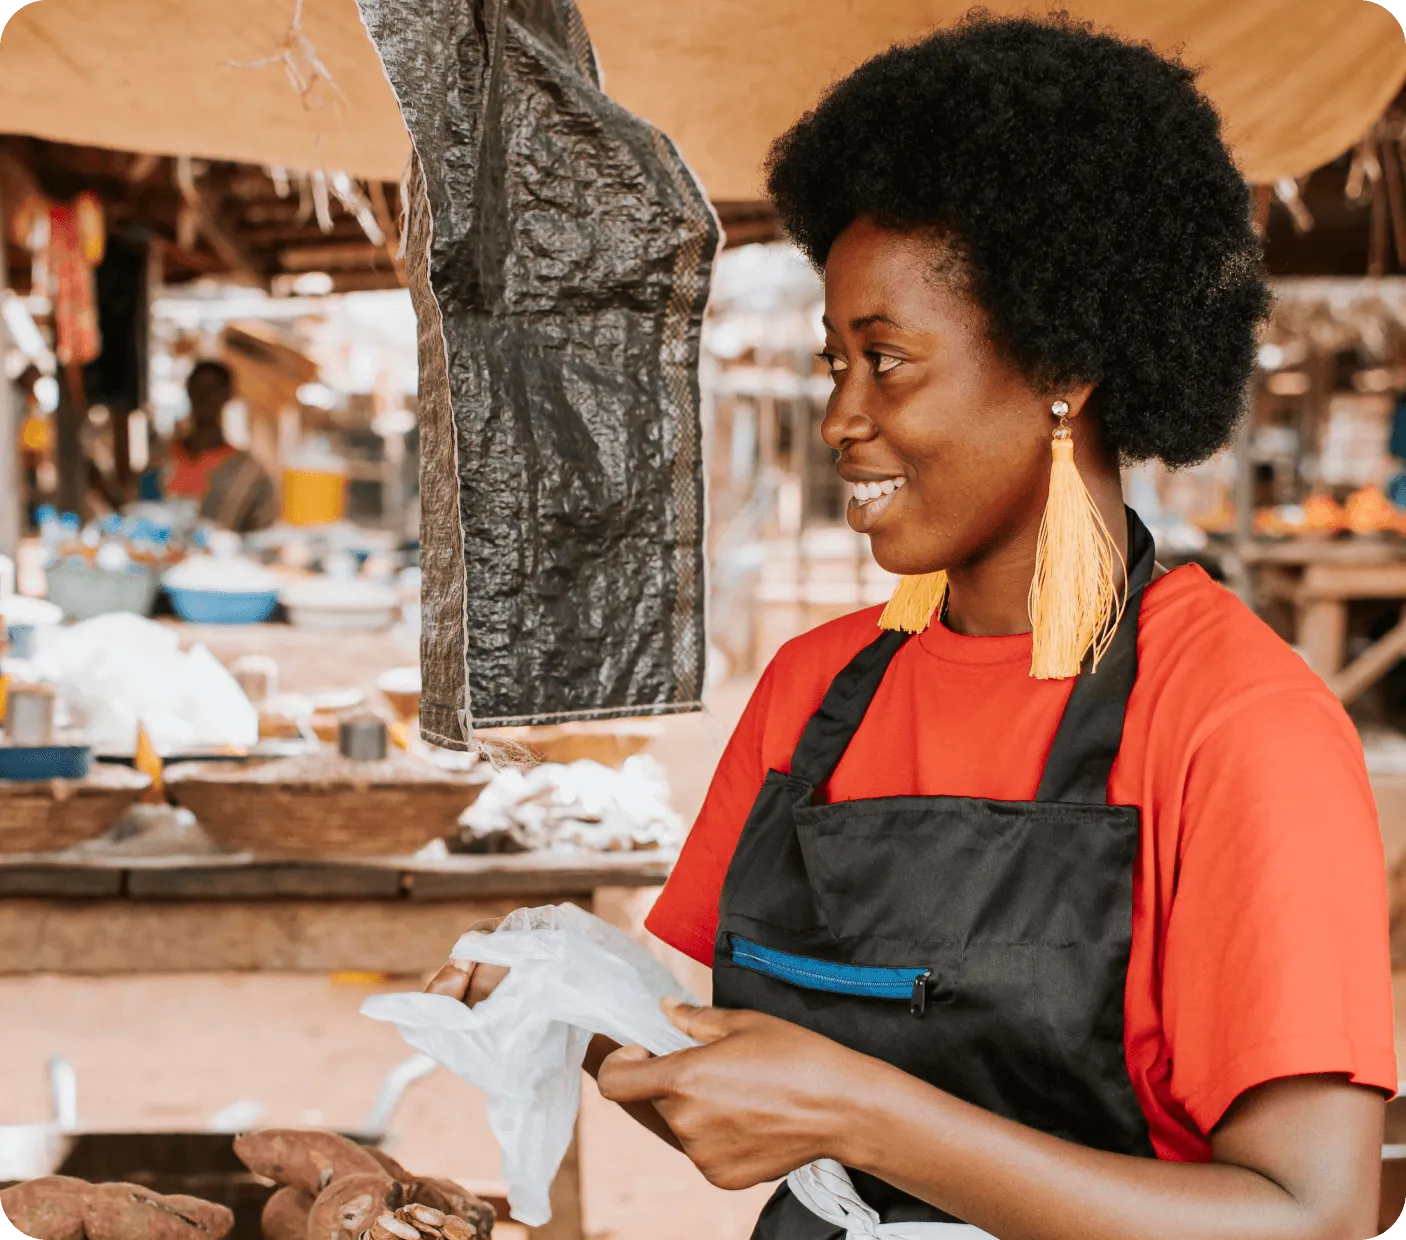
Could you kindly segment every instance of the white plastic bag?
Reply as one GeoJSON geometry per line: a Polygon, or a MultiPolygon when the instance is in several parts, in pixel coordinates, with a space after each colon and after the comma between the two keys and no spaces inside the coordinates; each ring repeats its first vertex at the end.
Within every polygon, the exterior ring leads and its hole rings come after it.
{"type": "Polygon", "coordinates": [[[673,1026],[659,1007],[666,995],[693,1002],[690,996],[642,946],[606,923],[570,904],[515,910],[491,933],[471,932],[461,937],[450,955],[455,959],[507,966],[512,970],[489,997],[471,1008],[447,996],[418,993],[375,996],[363,1003],[362,1014],[394,1024],[406,1042],[486,1093],[489,1123],[500,1145],[513,1218],[529,1226],[541,1226],[550,1219],[549,1190],[572,1136],[580,1102],[580,1071],[591,1036],[602,1033],[623,1045],[637,1044],[660,1056],[697,1044],[673,1026]]]}
{"type": "Polygon", "coordinates": [[[83,727],[87,742],[100,752],[132,754],[139,724],[144,725],[157,751],[163,755],[224,746],[249,747],[258,741],[258,714],[230,673],[201,645],[183,653],[177,630],[133,614],[112,612],[65,628],[41,631],[31,666],[36,676],[53,684],[69,718],[83,727]]]}

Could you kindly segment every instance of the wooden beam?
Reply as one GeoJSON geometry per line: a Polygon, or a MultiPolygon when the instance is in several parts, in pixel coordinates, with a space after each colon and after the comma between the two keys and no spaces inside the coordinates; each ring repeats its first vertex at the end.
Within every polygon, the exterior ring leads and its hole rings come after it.
{"type": "Polygon", "coordinates": [[[777,241],[781,239],[783,234],[778,221],[774,219],[755,219],[738,221],[724,226],[725,248],[732,248],[745,244],[777,241]]]}
{"type": "Polygon", "coordinates": [[[354,267],[374,267],[385,261],[384,251],[364,239],[359,243],[347,243],[283,248],[279,253],[279,264],[283,271],[294,272],[323,271],[331,269],[354,267]]]}
{"type": "Polygon", "coordinates": [[[7,899],[0,902],[0,975],[48,973],[87,974],[246,971],[315,972],[360,971],[418,975],[436,969],[464,929],[473,923],[503,916],[523,901],[506,897],[464,902],[428,902],[343,900],[177,901],[7,899]]]}
{"type": "Polygon", "coordinates": [[[391,215],[383,186],[378,180],[372,180],[369,184],[369,196],[377,222],[385,239],[384,248],[399,281],[405,285],[404,264],[400,257],[400,229],[391,215]]]}
{"type": "Polygon", "coordinates": [[[199,230],[219,258],[234,272],[243,275],[253,283],[262,284],[266,279],[244,246],[236,237],[217,217],[201,195],[191,204],[196,211],[199,230]]]}
{"type": "Polygon", "coordinates": [[[1327,678],[1329,687],[1344,704],[1352,701],[1384,675],[1406,655],[1406,618],[1403,618],[1396,626],[1370,646],[1342,670],[1327,678]]]}

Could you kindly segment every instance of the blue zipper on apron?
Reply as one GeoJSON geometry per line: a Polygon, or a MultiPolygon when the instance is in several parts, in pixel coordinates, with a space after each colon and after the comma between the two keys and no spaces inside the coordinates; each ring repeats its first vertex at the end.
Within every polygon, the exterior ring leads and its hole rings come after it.
{"type": "Polygon", "coordinates": [[[881,999],[909,1001],[911,1013],[916,1017],[922,1016],[926,1007],[928,986],[932,972],[929,968],[894,968],[844,964],[795,955],[730,935],[728,939],[733,963],[761,974],[807,989],[881,999]]]}

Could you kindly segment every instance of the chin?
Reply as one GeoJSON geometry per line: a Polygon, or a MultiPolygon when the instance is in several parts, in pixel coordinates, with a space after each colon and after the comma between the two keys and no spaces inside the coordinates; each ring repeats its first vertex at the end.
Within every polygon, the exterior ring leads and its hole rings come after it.
{"type": "Polygon", "coordinates": [[[946,553],[948,548],[920,547],[909,546],[906,539],[875,534],[870,536],[871,552],[878,565],[886,571],[901,576],[920,575],[946,568],[952,561],[946,553]]]}

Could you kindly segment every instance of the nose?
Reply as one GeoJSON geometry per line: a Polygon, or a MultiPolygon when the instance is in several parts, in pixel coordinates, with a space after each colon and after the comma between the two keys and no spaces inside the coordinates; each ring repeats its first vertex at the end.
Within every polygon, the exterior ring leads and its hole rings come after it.
{"type": "Polygon", "coordinates": [[[820,428],[821,436],[826,445],[837,452],[854,443],[868,441],[877,435],[877,427],[873,420],[863,412],[859,398],[859,384],[850,382],[836,388],[832,395],[820,428]]]}

